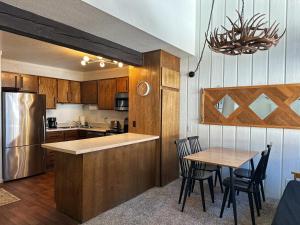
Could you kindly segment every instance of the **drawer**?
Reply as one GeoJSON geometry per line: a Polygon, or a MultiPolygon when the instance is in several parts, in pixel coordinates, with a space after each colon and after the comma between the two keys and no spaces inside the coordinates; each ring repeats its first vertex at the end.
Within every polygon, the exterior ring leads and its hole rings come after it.
{"type": "Polygon", "coordinates": [[[51,132],[46,132],[46,143],[58,142],[63,141],[64,141],[64,132],[62,131],[55,131],[51,132]]]}

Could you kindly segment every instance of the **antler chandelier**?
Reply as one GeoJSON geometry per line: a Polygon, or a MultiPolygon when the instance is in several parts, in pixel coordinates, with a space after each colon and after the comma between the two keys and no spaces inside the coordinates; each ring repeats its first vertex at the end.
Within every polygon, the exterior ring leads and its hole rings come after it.
{"type": "Polygon", "coordinates": [[[221,26],[225,32],[219,34],[219,28],[214,29],[209,38],[206,32],[206,40],[208,44],[210,49],[215,52],[224,54],[229,55],[252,54],[259,50],[267,50],[273,46],[276,46],[284,34],[285,30],[281,35],[278,34],[279,28],[279,23],[274,22],[269,28],[264,26],[268,23],[265,19],[265,14],[256,13],[252,18],[248,20],[244,20],[244,0],[242,0],[242,10],[240,14],[237,10],[238,18],[234,23],[228,16],[227,18],[232,26],[232,29],[227,29],[223,26],[221,26]]]}

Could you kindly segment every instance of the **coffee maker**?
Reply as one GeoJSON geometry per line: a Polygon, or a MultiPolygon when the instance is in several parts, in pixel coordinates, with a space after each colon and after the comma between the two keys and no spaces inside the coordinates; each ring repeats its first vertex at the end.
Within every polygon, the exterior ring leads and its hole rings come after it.
{"type": "Polygon", "coordinates": [[[48,128],[52,129],[50,128],[57,128],[57,124],[56,117],[49,117],[47,118],[48,128]]]}

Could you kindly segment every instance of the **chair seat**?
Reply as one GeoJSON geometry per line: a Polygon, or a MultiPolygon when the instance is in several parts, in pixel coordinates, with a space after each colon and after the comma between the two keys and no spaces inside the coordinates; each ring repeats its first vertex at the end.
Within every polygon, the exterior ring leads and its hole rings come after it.
{"type": "Polygon", "coordinates": [[[212,173],[207,171],[201,170],[197,170],[197,169],[193,171],[192,179],[197,180],[205,180],[211,177],[212,177],[212,173]]]}
{"type": "Polygon", "coordinates": [[[251,170],[243,168],[239,168],[235,170],[234,173],[237,177],[243,178],[247,178],[250,179],[251,177],[251,170]]]}
{"type": "MultiPolygon", "coordinates": [[[[235,189],[243,192],[247,192],[248,191],[253,192],[253,189],[252,184],[249,190],[248,186],[249,188],[249,183],[250,181],[245,179],[239,178],[234,178],[234,187],[235,189]]],[[[230,177],[228,177],[223,180],[223,185],[226,187],[230,187],[230,177]]]]}

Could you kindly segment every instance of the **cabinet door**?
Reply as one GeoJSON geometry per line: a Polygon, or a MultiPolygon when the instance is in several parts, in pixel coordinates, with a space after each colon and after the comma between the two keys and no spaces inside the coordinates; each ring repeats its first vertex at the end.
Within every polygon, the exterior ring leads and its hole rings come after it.
{"type": "Polygon", "coordinates": [[[179,138],[179,92],[171,90],[162,90],[162,117],[161,122],[162,120],[161,141],[161,179],[162,185],[164,185],[175,179],[179,177],[178,171],[179,171],[177,155],[175,144],[174,145],[175,140],[179,138]]]}
{"type": "MultiPolygon", "coordinates": [[[[54,131],[52,132],[46,132],[46,143],[60,142],[64,141],[64,132],[62,131],[54,131]]],[[[46,150],[46,168],[48,169],[52,169],[54,166],[55,161],[54,157],[55,153],[54,151],[47,149],[46,150]]]]}
{"type": "Polygon", "coordinates": [[[98,83],[98,105],[99,109],[106,110],[114,110],[115,101],[116,87],[116,79],[106,79],[102,80],[99,80],[98,83]]]}
{"type": "Polygon", "coordinates": [[[71,130],[63,132],[65,133],[64,136],[65,134],[65,139],[64,139],[65,141],[78,140],[79,138],[79,134],[78,130],[71,130]]]}
{"type": "Polygon", "coordinates": [[[54,109],[56,108],[57,94],[57,80],[52,78],[40,77],[39,80],[39,94],[45,94],[46,96],[46,108],[49,109],[54,109]]]}
{"type": "Polygon", "coordinates": [[[86,82],[81,82],[81,103],[84,104],[97,104],[98,94],[98,90],[97,81],[84,81],[86,82]]]}
{"type": "Polygon", "coordinates": [[[19,74],[8,72],[3,72],[2,71],[1,76],[2,87],[7,88],[18,88],[19,86],[19,76],[20,78],[19,74]]]}
{"type": "Polygon", "coordinates": [[[67,80],[59,80],[61,79],[57,80],[57,102],[60,103],[68,103],[69,101],[69,81],[67,80]]]}
{"type": "Polygon", "coordinates": [[[81,93],[80,82],[75,81],[71,81],[69,82],[70,84],[70,97],[69,102],[75,104],[80,104],[81,102],[81,93]]]}
{"type": "Polygon", "coordinates": [[[25,92],[38,93],[38,85],[39,87],[38,80],[38,76],[28,75],[22,74],[20,78],[20,90],[25,92]]]}
{"type": "Polygon", "coordinates": [[[119,77],[121,78],[117,78],[117,92],[128,92],[128,77],[119,77]]]}

